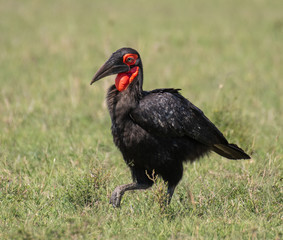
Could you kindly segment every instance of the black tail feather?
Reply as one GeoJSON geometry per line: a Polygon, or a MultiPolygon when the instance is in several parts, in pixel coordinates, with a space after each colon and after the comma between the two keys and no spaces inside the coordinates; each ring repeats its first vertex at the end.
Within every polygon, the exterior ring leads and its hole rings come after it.
{"type": "Polygon", "coordinates": [[[250,159],[250,156],[247,154],[240,148],[237,145],[233,144],[215,144],[212,149],[212,150],[220,155],[229,159],[250,159]]]}

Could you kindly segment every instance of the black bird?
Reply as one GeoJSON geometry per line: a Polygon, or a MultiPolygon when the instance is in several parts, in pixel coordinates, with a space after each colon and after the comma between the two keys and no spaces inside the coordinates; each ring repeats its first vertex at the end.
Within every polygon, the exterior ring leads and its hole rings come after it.
{"type": "Polygon", "coordinates": [[[107,96],[107,104],[112,123],[112,132],[114,143],[120,150],[126,163],[132,172],[133,183],[123,185],[119,186],[114,190],[110,199],[110,203],[115,207],[119,207],[123,194],[129,190],[146,189],[152,186],[154,173],[162,177],[168,185],[168,203],[169,203],[176,187],[183,175],[183,162],[189,161],[192,162],[206,154],[213,151],[229,159],[251,159],[241,148],[234,144],[230,144],[219,130],[215,126],[204,114],[203,112],[180,94],[178,89],[170,88],[158,89],[151,91],[144,91],[142,87],[143,83],[143,68],[141,59],[139,53],[135,50],[131,48],[121,48],[112,54],[106,62],[98,71],[91,82],[91,84],[102,78],[114,74],[118,74],[114,84],[109,88],[107,96]]]}

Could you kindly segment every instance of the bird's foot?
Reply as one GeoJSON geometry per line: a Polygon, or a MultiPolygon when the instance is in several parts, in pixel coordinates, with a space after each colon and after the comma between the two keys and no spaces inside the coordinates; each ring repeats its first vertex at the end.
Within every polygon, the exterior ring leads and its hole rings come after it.
{"type": "Polygon", "coordinates": [[[127,184],[116,187],[111,196],[110,201],[109,203],[113,205],[112,206],[116,208],[121,206],[120,205],[120,204],[122,197],[126,191],[130,190],[145,189],[149,188],[153,184],[140,184],[135,182],[133,183],[127,184]]]}
{"type": "Polygon", "coordinates": [[[120,207],[120,204],[122,196],[121,192],[119,188],[116,188],[113,192],[110,199],[109,203],[112,204],[113,207],[115,208],[120,207]]]}

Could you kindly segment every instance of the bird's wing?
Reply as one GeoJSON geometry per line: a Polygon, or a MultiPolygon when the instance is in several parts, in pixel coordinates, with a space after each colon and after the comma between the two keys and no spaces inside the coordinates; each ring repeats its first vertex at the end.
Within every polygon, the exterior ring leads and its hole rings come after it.
{"type": "Polygon", "coordinates": [[[140,100],[139,104],[130,114],[130,116],[134,122],[143,128],[143,129],[152,134],[167,137],[182,137],[187,136],[209,146],[219,143],[227,144],[227,141],[223,135],[215,126],[204,114],[202,111],[178,93],[178,90],[160,89],[148,93],[140,100]]]}

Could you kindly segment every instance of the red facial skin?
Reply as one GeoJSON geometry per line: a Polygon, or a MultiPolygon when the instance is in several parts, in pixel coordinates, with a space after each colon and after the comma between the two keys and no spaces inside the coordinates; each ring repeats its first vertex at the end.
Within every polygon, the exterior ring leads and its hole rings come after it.
{"type": "MultiPolygon", "coordinates": [[[[138,74],[139,70],[139,68],[140,67],[136,66],[132,68],[131,67],[130,71],[118,74],[115,80],[115,85],[118,91],[122,91],[126,89],[128,86],[135,78],[138,74]]],[[[136,63],[136,59],[139,57],[135,54],[125,54],[123,57],[123,62],[129,66],[133,65],[136,63]]]]}

